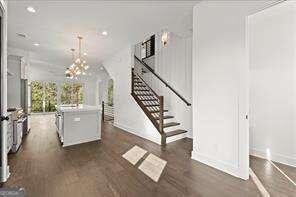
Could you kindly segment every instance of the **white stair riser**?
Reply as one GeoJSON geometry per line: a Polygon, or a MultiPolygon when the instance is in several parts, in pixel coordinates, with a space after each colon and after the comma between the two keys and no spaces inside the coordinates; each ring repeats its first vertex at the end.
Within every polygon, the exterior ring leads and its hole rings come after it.
{"type": "Polygon", "coordinates": [[[168,143],[176,141],[187,137],[186,133],[184,133],[182,134],[177,135],[170,137],[168,137],[166,141],[168,143]]]}
{"type": "Polygon", "coordinates": [[[180,129],[181,131],[182,129],[182,125],[176,125],[178,126],[173,126],[162,129],[165,131],[163,132],[168,132],[180,129]]]}

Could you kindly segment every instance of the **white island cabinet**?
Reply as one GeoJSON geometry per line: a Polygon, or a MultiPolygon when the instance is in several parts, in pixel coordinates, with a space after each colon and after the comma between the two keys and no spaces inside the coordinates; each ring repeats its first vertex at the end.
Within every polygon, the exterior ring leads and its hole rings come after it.
{"type": "Polygon", "coordinates": [[[64,147],[97,140],[101,139],[101,113],[99,108],[95,106],[84,105],[74,106],[58,106],[56,114],[56,121],[57,131],[60,139],[64,147]]]}

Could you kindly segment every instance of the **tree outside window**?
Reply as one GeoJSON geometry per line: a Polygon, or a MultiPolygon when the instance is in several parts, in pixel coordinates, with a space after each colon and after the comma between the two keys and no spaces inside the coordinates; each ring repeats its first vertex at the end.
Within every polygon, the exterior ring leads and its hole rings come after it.
{"type": "Polygon", "coordinates": [[[40,82],[34,81],[30,83],[31,87],[31,95],[32,101],[31,111],[34,112],[43,112],[43,84],[40,82]]]}
{"type": "MultiPolygon", "coordinates": [[[[31,112],[35,113],[46,112],[52,112],[56,111],[57,101],[57,84],[55,83],[48,82],[44,83],[42,82],[34,81],[30,83],[31,89],[31,112]]],[[[83,102],[83,89],[82,84],[63,83],[61,86],[61,104],[82,104],[83,102]]]]}
{"type": "Polygon", "coordinates": [[[45,110],[47,112],[52,112],[56,111],[57,99],[57,85],[54,83],[45,83],[44,90],[45,110]]]}
{"type": "Polygon", "coordinates": [[[113,84],[114,84],[112,79],[110,79],[108,83],[108,104],[109,106],[113,106],[113,84]]]}
{"type": "Polygon", "coordinates": [[[31,85],[32,102],[31,101],[32,105],[31,111],[34,112],[52,112],[56,110],[57,100],[57,87],[56,83],[44,83],[36,81],[32,81],[30,85],[31,85]]]}
{"type": "Polygon", "coordinates": [[[67,83],[63,83],[62,86],[61,99],[61,103],[64,104],[82,104],[83,102],[83,89],[82,84],[75,84],[67,83]]]}

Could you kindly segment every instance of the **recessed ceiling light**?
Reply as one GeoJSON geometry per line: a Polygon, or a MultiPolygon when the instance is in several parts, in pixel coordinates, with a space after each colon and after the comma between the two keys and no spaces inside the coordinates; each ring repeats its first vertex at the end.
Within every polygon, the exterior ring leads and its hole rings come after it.
{"type": "Polygon", "coordinates": [[[85,52],[82,54],[85,56],[87,56],[87,53],[85,52]]]}
{"type": "Polygon", "coordinates": [[[101,65],[100,70],[104,70],[104,67],[102,66],[101,65]]]}
{"type": "Polygon", "coordinates": [[[36,11],[34,7],[30,6],[28,8],[27,6],[27,11],[32,12],[30,13],[35,13],[36,11]]]}
{"type": "Polygon", "coordinates": [[[108,32],[107,31],[103,31],[101,34],[104,36],[107,36],[108,34],[108,32]]]}
{"type": "Polygon", "coordinates": [[[37,43],[32,44],[35,46],[39,46],[41,44],[37,43]]]}

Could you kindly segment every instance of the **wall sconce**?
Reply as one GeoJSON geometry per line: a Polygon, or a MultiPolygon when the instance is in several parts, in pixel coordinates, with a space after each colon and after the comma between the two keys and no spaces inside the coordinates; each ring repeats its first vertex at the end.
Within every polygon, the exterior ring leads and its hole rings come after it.
{"type": "Polygon", "coordinates": [[[162,32],[161,41],[164,47],[166,47],[168,43],[169,39],[169,33],[166,31],[164,31],[162,32]]]}

